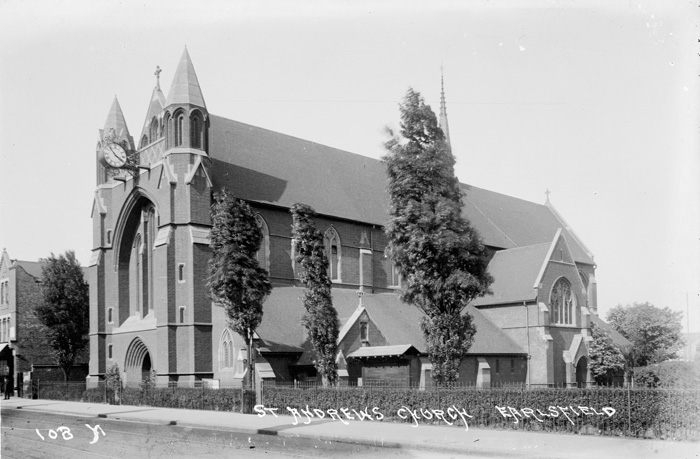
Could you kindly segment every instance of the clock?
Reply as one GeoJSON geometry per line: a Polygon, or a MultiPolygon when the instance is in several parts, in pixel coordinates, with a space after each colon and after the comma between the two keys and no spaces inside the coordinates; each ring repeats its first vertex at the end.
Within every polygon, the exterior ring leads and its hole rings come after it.
{"type": "Polygon", "coordinates": [[[109,167],[116,168],[123,168],[127,163],[128,158],[126,150],[122,146],[116,143],[108,142],[100,149],[100,159],[103,164],[109,167]]]}

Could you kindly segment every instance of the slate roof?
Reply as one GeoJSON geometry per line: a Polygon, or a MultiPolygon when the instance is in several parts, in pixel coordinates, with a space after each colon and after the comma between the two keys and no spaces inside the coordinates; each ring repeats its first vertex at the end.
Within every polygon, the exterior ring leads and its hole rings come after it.
{"type": "Polygon", "coordinates": [[[617,331],[609,324],[601,319],[595,314],[590,314],[591,322],[608,332],[612,339],[615,344],[621,347],[631,347],[633,344],[627,339],[617,331]]]}
{"type": "MultiPolygon", "coordinates": [[[[301,300],[305,289],[296,287],[275,287],[263,307],[263,320],[257,332],[263,341],[263,347],[270,352],[291,352],[304,353],[300,361],[310,363],[309,352],[311,346],[306,337],[301,321],[304,310],[301,300]]],[[[372,320],[386,339],[389,345],[412,345],[421,353],[425,352],[425,343],[420,327],[421,312],[416,308],[401,302],[398,295],[389,293],[375,294],[364,293],[363,305],[372,320]]],[[[472,314],[477,331],[469,354],[526,354],[524,350],[472,305],[466,309],[472,314]]],[[[355,312],[358,305],[358,299],[356,291],[348,289],[332,289],[333,304],[337,311],[341,328],[355,312]]]]}
{"type": "Polygon", "coordinates": [[[488,270],[495,280],[491,287],[493,294],[475,299],[472,304],[476,306],[499,304],[510,304],[525,301],[531,301],[536,299],[537,293],[533,287],[541,268],[545,261],[552,242],[504,250],[496,252],[488,266],[488,270]]]}
{"type": "Polygon", "coordinates": [[[39,280],[43,277],[42,269],[45,263],[39,262],[27,261],[15,260],[14,263],[18,266],[22,267],[22,269],[30,275],[39,280]]]}
{"type": "MultiPolygon", "coordinates": [[[[212,161],[212,180],[216,189],[225,186],[236,196],[251,201],[288,207],[298,202],[305,202],[321,214],[383,226],[387,222],[389,205],[386,190],[387,178],[381,161],[213,115],[210,116],[210,144],[209,155],[212,161]]],[[[463,213],[480,234],[485,244],[492,247],[505,249],[551,242],[558,228],[564,228],[563,234],[576,261],[593,265],[593,260],[587,251],[567,229],[565,224],[550,207],[463,184],[465,195],[463,213]]]]}

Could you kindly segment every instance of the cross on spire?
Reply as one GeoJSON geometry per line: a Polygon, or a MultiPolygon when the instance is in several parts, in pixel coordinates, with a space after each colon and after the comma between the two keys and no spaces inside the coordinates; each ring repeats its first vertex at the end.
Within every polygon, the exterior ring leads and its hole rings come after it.
{"type": "Polygon", "coordinates": [[[549,196],[551,193],[551,191],[547,188],[545,192],[546,198],[546,202],[549,203],[549,196]]]}
{"type": "Polygon", "coordinates": [[[154,74],[157,78],[157,87],[160,89],[159,79],[160,75],[161,71],[162,72],[161,68],[157,65],[156,69],[154,73],[154,74]]]}

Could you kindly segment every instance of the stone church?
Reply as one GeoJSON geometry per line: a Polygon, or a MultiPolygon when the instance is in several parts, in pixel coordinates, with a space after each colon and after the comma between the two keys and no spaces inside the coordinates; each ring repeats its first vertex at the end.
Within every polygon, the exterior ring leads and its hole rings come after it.
{"type": "MultiPolygon", "coordinates": [[[[386,239],[382,229],[388,218],[385,169],[380,161],[210,114],[189,55],[185,49],[166,94],[156,81],[139,135],[132,138],[116,97],[98,137],[96,161],[97,184],[92,211],[94,249],[89,265],[90,301],[90,385],[96,385],[111,365],[117,363],[128,385],[136,385],[155,370],[158,384],[232,386],[243,379],[247,353],[242,338],[228,329],[224,309],[212,303],[207,286],[212,194],[223,188],[251,204],[265,240],[258,254],[259,263],[268,270],[274,289],[264,305],[264,317],[255,337],[255,378],[277,383],[316,380],[312,349],[301,323],[303,286],[299,283],[292,257],[290,206],[301,201],[317,211],[316,225],[325,237],[334,302],[340,321],[337,360],[341,382],[352,384],[389,383],[430,386],[431,366],[419,324],[419,309],[398,301],[401,280],[385,253],[386,239]]],[[[542,205],[464,184],[464,214],[478,231],[489,251],[493,294],[474,301],[467,309],[477,328],[474,342],[460,369],[460,382],[481,387],[518,384],[571,386],[588,382],[588,347],[591,321],[597,322],[595,264],[590,252],[548,200],[542,205]]],[[[443,90],[439,122],[449,137],[443,90]]]]}

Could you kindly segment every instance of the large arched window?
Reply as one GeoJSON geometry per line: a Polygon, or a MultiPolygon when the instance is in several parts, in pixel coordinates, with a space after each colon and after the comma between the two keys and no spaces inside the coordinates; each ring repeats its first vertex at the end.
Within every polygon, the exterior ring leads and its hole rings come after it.
{"type": "Polygon", "coordinates": [[[551,323],[569,325],[574,323],[575,305],[575,298],[569,281],[564,278],[559,278],[553,287],[550,298],[550,305],[551,323]]]}
{"type": "Polygon", "coordinates": [[[265,221],[260,214],[257,214],[255,218],[258,226],[260,230],[262,236],[261,240],[261,244],[256,256],[259,266],[268,271],[269,274],[270,266],[269,261],[270,245],[270,241],[269,230],[267,225],[265,221]]]}
{"type": "Polygon", "coordinates": [[[327,258],[328,256],[329,266],[328,273],[331,281],[341,282],[341,245],[339,236],[336,230],[332,227],[325,232],[324,238],[324,242],[327,258]]]}
{"type": "MultiPolygon", "coordinates": [[[[125,306],[128,300],[128,315],[135,315],[142,318],[154,310],[154,258],[153,251],[157,230],[158,216],[154,205],[144,199],[142,205],[133,210],[129,219],[125,239],[122,244],[128,243],[128,255],[124,253],[119,255],[120,285],[128,286],[128,291],[124,291],[125,297],[120,298],[120,303],[125,306]]],[[[127,317],[120,316],[120,322],[127,317]]]]}

